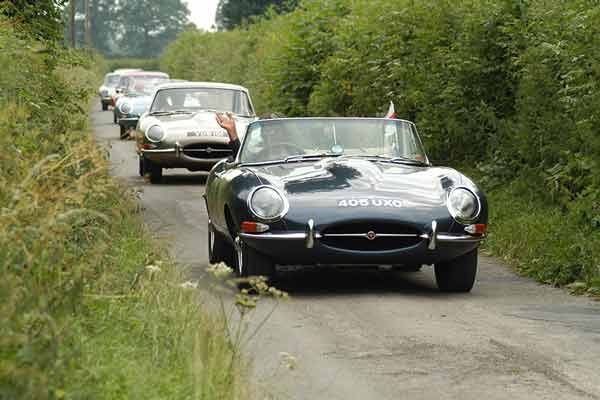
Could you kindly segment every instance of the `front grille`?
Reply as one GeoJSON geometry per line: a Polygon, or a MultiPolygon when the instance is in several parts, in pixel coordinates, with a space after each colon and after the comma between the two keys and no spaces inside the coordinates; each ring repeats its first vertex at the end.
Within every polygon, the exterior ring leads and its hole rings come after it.
{"type": "Polygon", "coordinates": [[[185,155],[193,158],[206,159],[220,159],[225,158],[231,155],[232,151],[229,145],[225,144],[207,143],[196,143],[184,147],[183,152],[185,155]]]}
{"type": "Polygon", "coordinates": [[[328,228],[322,232],[321,242],[331,247],[348,250],[363,251],[375,251],[398,250],[416,245],[423,240],[420,236],[420,232],[412,227],[400,224],[376,222],[357,223],[339,224],[328,228]]]}

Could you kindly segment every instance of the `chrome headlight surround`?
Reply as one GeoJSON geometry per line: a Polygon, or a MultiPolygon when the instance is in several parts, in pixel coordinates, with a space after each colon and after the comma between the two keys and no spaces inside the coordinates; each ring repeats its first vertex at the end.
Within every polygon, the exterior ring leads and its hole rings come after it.
{"type": "Polygon", "coordinates": [[[146,137],[150,142],[157,143],[161,142],[164,138],[165,136],[165,132],[163,128],[159,125],[152,125],[148,130],[147,128],[145,135],[146,137]]]}
{"type": "Polygon", "coordinates": [[[456,221],[462,224],[469,224],[475,222],[481,213],[481,199],[470,189],[463,186],[459,186],[454,188],[448,193],[446,205],[449,212],[456,221]],[[459,208],[456,202],[458,201],[462,202],[467,201],[471,203],[464,205],[474,210],[469,215],[465,215],[465,207],[459,208]],[[462,195],[462,199],[458,197],[462,195]]]}
{"type": "Polygon", "coordinates": [[[123,101],[119,106],[119,109],[121,113],[127,115],[131,113],[133,109],[132,105],[127,101],[123,101]]]}
{"type": "Polygon", "coordinates": [[[274,187],[269,185],[262,185],[253,189],[249,194],[247,200],[247,204],[249,209],[253,215],[263,222],[273,222],[285,216],[289,209],[289,203],[287,199],[281,191],[274,187]],[[269,212],[264,209],[268,207],[273,207],[269,212]],[[265,202],[273,202],[277,204],[268,204],[265,202]]]}

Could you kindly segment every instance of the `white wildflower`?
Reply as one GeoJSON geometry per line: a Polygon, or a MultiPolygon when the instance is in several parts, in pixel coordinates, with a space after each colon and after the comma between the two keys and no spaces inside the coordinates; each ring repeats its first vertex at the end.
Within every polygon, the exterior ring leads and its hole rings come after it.
{"type": "Polygon", "coordinates": [[[148,265],[144,268],[146,268],[146,272],[147,271],[151,274],[155,273],[160,272],[162,271],[160,267],[156,265],[148,265]]]}
{"type": "Polygon", "coordinates": [[[199,284],[197,281],[187,281],[180,284],[180,286],[181,288],[186,289],[197,289],[199,284]]]}

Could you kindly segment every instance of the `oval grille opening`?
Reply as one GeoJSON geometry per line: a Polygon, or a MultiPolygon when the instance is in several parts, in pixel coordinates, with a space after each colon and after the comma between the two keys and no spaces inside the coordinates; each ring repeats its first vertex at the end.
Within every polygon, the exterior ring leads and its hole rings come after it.
{"type": "Polygon", "coordinates": [[[375,251],[398,250],[416,245],[422,241],[419,231],[412,227],[399,224],[381,223],[355,223],[341,224],[330,227],[323,231],[321,241],[323,244],[340,249],[360,251],[375,251]]]}
{"type": "Polygon", "coordinates": [[[231,155],[232,153],[230,146],[228,144],[214,143],[195,143],[184,147],[183,152],[186,156],[194,158],[207,159],[220,159],[225,158],[231,155]]]}

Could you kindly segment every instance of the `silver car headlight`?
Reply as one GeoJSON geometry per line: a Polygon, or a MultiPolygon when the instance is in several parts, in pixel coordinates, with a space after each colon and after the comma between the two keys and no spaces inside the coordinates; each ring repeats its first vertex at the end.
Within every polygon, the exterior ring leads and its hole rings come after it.
{"type": "Polygon", "coordinates": [[[129,102],[125,101],[120,104],[119,109],[122,114],[130,114],[133,108],[131,104],[129,102]]]}
{"type": "Polygon", "coordinates": [[[248,206],[252,213],[262,221],[268,222],[276,220],[284,216],[287,212],[289,208],[288,202],[284,195],[278,190],[271,186],[259,186],[251,192],[248,198],[248,206]]]}
{"type": "Polygon", "coordinates": [[[478,196],[469,189],[465,187],[457,187],[452,189],[448,196],[447,203],[447,207],[451,215],[457,222],[465,224],[474,222],[479,216],[481,209],[481,205],[478,196]]]}
{"type": "Polygon", "coordinates": [[[150,141],[155,143],[159,142],[163,140],[165,136],[165,132],[163,128],[161,126],[157,125],[152,125],[146,132],[146,138],[150,141]]]}

